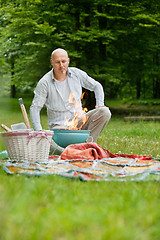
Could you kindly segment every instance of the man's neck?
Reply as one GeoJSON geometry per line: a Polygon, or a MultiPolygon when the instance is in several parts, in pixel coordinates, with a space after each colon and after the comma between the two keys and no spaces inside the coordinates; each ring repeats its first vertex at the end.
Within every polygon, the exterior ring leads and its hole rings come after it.
{"type": "Polygon", "coordinates": [[[60,81],[64,81],[66,79],[67,75],[67,73],[63,74],[56,74],[58,73],[55,74],[53,70],[53,74],[56,80],[60,81]]]}

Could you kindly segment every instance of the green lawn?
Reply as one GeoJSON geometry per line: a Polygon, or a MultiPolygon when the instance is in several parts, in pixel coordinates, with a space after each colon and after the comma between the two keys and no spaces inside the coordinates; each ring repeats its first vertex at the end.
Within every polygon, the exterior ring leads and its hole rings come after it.
{"type": "MultiPolygon", "coordinates": [[[[1,167],[0,172],[0,239],[5,240],[21,239],[26,240],[34,239],[53,240],[83,239],[108,240],[143,240],[160,240],[160,232],[159,228],[160,218],[159,204],[160,196],[160,183],[156,181],[138,182],[82,182],[78,180],[73,180],[55,176],[30,177],[13,175],[14,176],[7,175],[1,167]]],[[[139,123],[124,122],[122,118],[116,118],[113,116],[110,122],[99,137],[98,141],[99,145],[106,148],[113,153],[151,154],[153,157],[160,158],[160,122],[137,122],[139,123]]],[[[9,126],[15,123],[22,122],[23,119],[17,98],[13,100],[7,99],[0,99],[0,122],[9,126]]],[[[42,126],[47,129],[47,118],[44,112],[42,118],[42,126]]],[[[0,138],[0,151],[6,148],[0,138]]],[[[26,100],[25,104],[28,112],[30,100],[26,100]]]]}

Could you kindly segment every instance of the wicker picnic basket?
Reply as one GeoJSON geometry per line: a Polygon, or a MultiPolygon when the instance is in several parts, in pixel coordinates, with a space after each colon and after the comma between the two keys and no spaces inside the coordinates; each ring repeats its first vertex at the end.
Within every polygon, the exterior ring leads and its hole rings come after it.
{"type": "Polygon", "coordinates": [[[34,161],[32,162],[39,161],[44,161],[48,160],[50,146],[53,134],[53,131],[47,131],[49,130],[41,131],[24,130],[22,131],[15,131],[2,133],[2,137],[7,151],[10,159],[16,161],[34,161]]]}

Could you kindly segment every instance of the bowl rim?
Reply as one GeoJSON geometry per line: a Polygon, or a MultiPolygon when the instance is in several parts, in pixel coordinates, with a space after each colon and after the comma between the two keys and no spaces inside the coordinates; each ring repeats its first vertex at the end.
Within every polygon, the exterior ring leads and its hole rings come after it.
{"type": "Polygon", "coordinates": [[[85,134],[85,133],[89,134],[90,132],[90,130],[77,130],[63,129],[51,129],[49,130],[54,131],[55,135],[57,133],[80,133],[85,134]]]}

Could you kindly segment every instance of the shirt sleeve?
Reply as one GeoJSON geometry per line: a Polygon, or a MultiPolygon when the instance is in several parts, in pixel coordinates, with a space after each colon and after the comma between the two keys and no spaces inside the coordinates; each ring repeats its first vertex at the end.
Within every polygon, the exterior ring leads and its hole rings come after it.
{"type": "Polygon", "coordinates": [[[34,96],[31,107],[30,108],[30,115],[33,127],[35,131],[39,131],[43,129],[42,128],[40,120],[40,112],[46,101],[47,91],[44,89],[46,89],[45,85],[44,85],[40,83],[38,83],[36,88],[34,92],[35,95],[34,96]]]}
{"type": "Polygon", "coordinates": [[[42,128],[40,121],[40,115],[41,107],[39,107],[31,106],[30,109],[30,115],[33,127],[35,131],[39,131],[43,129],[42,128]]]}
{"type": "Polygon", "coordinates": [[[95,96],[96,102],[96,106],[104,106],[104,93],[102,85],[98,82],[96,80],[96,83],[94,89],[95,96]]]}
{"type": "Polygon", "coordinates": [[[80,73],[82,81],[82,87],[83,87],[91,91],[94,91],[96,102],[96,106],[104,106],[104,91],[102,85],[97,81],[89,76],[88,76],[86,72],[80,71],[80,73]]]}

